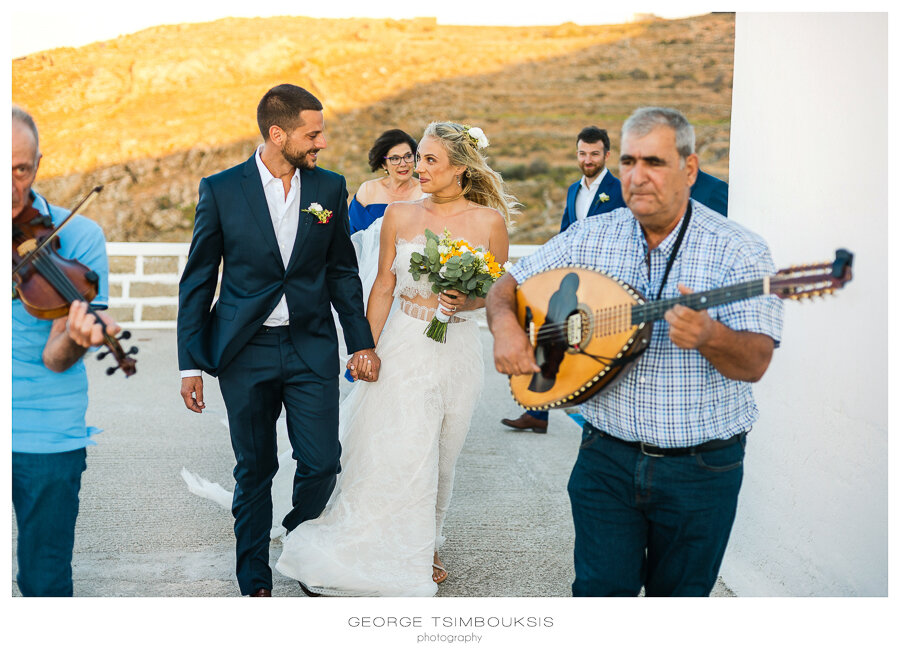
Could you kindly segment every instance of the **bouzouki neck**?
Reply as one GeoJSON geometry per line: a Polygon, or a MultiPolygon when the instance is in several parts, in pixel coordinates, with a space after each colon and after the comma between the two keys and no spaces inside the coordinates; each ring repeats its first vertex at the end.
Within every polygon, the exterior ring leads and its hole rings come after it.
{"type": "Polygon", "coordinates": [[[695,310],[702,310],[753,297],[772,293],[782,299],[788,298],[796,300],[831,294],[851,279],[852,253],[844,249],[838,249],[834,262],[792,267],[780,270],[774,275],[761,278],[703,292],[689,294],[639,305],[632,307],[631,325],[636,325],[662,319],[666,311],[677,305],[682,305],[695,310]]]}

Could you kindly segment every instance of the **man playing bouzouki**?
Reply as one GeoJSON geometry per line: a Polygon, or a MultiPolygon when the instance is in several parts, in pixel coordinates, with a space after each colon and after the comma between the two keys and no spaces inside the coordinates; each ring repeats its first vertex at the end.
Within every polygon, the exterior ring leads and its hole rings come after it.
{"type": "MultiPolygon", "coordinates": [[[[759,416],[749,384],[762,378],[781,337],[783,309],[779,298],[761,296],[698,311],[677,304],[654,326],[649,346],[625,376],[580,405],[585,421],[581,447],[568,484],[575,529],[575,596],[635,596],[644,588],[648,596],[707,596],[715,584],[736,511],[747,432],[759,416]]],[[[775,272],[768,246],[760,237],[689,198],[699,168],[693,128],[679,111],[648,106],[633,113],[622,127],[620,167],[623,194],[627,207],[578,222],[516,265],[494,285],[487,299],[487,317],[494,339],[495,366],[501,373],[514,375],[539,373],[530,341],[516,318],[516,286],[535,274],[560,267],[583,266],[601,270],[636,289],[651,301],[743,282],[775,272]]]]}

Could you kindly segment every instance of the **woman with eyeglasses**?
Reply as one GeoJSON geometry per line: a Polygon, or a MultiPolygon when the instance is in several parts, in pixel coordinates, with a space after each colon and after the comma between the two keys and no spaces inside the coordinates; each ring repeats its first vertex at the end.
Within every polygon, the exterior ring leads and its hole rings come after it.
{"type": "Polygon", "coordinates": [[[413,175],[417,144],[414,138],[400,129],[391,129],[380,135],[367,155],[372,172],[383,170],[383,177],[366,181],[360,187],[349,206],[349,217],[351,234],[368,228],[372,223],[383,215],[388,205],[396,201],[413,201],[422,197],[423,193],[417,179],[413,175]]]}

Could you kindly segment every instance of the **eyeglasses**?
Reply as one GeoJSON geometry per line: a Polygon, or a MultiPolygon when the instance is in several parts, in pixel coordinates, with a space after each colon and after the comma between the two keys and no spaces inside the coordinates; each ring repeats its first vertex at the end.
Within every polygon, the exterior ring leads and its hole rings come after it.
{"type": "Polygon", "coordinates": [[[414,153],[410,152],[402,156],[396,155],[388,156],[384,157],[389,163],[396,166],[400,164],[401,160],[406,163],[413,163],[415,156],[414,158],[414,153]]]}

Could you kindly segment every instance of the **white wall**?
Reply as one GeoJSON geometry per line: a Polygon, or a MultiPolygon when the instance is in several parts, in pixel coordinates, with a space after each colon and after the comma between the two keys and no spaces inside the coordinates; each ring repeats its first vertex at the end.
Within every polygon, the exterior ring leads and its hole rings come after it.
{"type": "Polygon", "coordinates": [[[754,389],[762,415],[749,439],[740,508],[721,575],[740,596],[825,596],[888,595],[887,389],[887,171],[887,14],[737,14],[731,147],[729,216],[767,238],[778,267],[830,258],[838,246],[855,252],[854,281],[832,299],[787,304],[783,341],[766,376],[754,389]]]}

